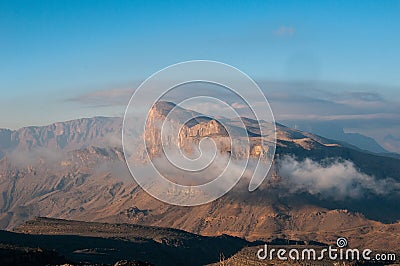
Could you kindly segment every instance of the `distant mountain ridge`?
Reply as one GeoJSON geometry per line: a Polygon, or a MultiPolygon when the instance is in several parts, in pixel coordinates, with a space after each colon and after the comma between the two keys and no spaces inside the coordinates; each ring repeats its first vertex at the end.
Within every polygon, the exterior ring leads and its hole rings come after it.
{"type": "MultiPolygon", "coordinates": [[[[0,159],[6,153],[15,150],[28,150],[38,148],[49,148],[60,151],[66,151],[83,148],[91,146],[104,147],[112,146],[113,147],[121,146],[122,117],[94,117],[92,118],[84,118],[63,122],[59,122],[44,126],[30,126],[21,128],[17,130],[0,129],[0,159]]],[[[399,157],[395,154],[390,154],[376,143],[373,139],[357,134],[346,134],[346,135],[335,133],[338,129],[321,131],[317,125],[312,127],[297,123],[303,130],[308,128],[310,131],[319,133],[324,136],[328,136],[328,138],[321,137],[314,134],[306,133],[315,139],[318,138],[331,143],[349,147],[363,149],[390,157],[399,157]]],[[[155,107],[161,116],[166,114],[174,107],[174,103],[163,102],[155,107]]],[[[251,136],[257,132],[257,128],[253,127],[255,121],[247,118],[242,118],[246,125],[251,130],[247,133],[251,136]]],[[[203,117],[199,117],[196,123],[213,120],[211,118],[203,117]]],[[[290,129],[277,123],[277,127],[285,130],[290,129]]],[[[294,132],[306,132],[294,129],[290,130],[294,132]]]]}
{"type": "Polygon", "coordinates": [[[28,150],[36,148],[50,148],[56,150],[71,150],[83,148],[91,146],[96,146],[100,147],[120,145],[120,135],[122,124],[122,118],[114,117],[95,117],[91,118],[84,118],[63,122],[59,122],[44,126],[32,126],[26,127],[16,130],[0,129],[0,152],[4,153],[13,150],[28,150]]]}
{"type": "Polygon", "coordinates": [[[326,122],[304,121],[284,121],[285,124],[292,125],[297,129],[304,131],[310,132],[314,134],[320,135],[330,139],[334,139],[341,142],[345,145],[347,143],[352,145],[360,149],[367,151],[376,153],[381,154],[389,153],[386,149],[381,146],[376,140],[370,137],[357,133],[345,133],[343,128],[333,122],[326,122]]]}
{"type": "MultiPolygon", "coordinates": [[[[45,126],[38,126],[26,127],[16,130],[0,129],[0,158],[8,154],[30,151],[39,151],[36,155],[41,153],[44,149],[53,152],[65,152],[83,149],[93,146],[103,148],[113,147],[121,149],[122,118],[116,117],[93,117],[55,123],[45,126]]],[[[366,173],[380,177],[387,176],[397,176],[398,172],[397,164],[399,157],[391,154],[375,154],[364,151],[341,141],[332,140],[311,133],[289,128],[276,122],[277,155],[291,154],[300,158],[310,158],[318,160],[329,157],[338,157],[352,161],[366,173]],[[376,171],[378,166],[380,170],[376,171]]],[[[179,107],[181,114],[180,119],[185,120],[188,115],[184,112],[193,113],[200,116],[194,121],[189,121],[186,131],[180,132],[192,137],[187,140],[191,141],[198,141],[196,134],[212,134],[216,137],[222,139],[226,134],[218,128],[218,123],[214,124],[213,119],[190,110],[186,110],[179,107]]],[[[154,107],[150,119],[163,119],[175,105],[170,102],[159,102],[154,107]]],[[[243,118],[250,137],[257,139],[258,129],[257,121],[247,118],[243,118]]],[[[159,154],[161,146],[157,139],[150,137],[158,134],[153,133],[147,136],[154,153],[159,154]]],[[[234,120],[227,120],[228,125],[234,128],[238,121],[234,120]]],[[[241,135],[240,130],[233,130],[234,133],[241,135]]],[[[229,146],[222,149],[229,150],[229,146]]]]}

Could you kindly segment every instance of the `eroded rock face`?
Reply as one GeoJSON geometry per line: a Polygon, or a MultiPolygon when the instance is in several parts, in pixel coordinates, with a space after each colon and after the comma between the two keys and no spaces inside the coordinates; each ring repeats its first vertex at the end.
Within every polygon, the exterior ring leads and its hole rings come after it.
{"type": "Polygon", "coordinates": [[[231,154],[233,158],[240,159],[251,157],[267,156],[268,147],[261,144],[261,136],[254,132],[259,126],[255,120],[252,125],[247,127],[253,129],[253,131],[248,130],[246,131],[235,125],[233,122],[226,120],[225,126],[215,119],[198,114],[192,111],[179,108],[177,114],[170,117],[168,117],[169,112],[176,106],[172,103],[164,102],[159,102],[153,106],[149,113],[145,131],[144,138],[147,144],[147,150],[150,156],[155,157],[162,156],[162,148],[177,150],[179,148],[188,155],[192,155],[199,146],[201,141],[207,137],[213,140],[219,152],[226,154],[231,154]],[[175,128],[174,134],[168,134],[168,138],[162,139],[161,130],[171,130],[175,128]],[[165,119],[168,119],[168,124],[162,129],[165,119]]]}

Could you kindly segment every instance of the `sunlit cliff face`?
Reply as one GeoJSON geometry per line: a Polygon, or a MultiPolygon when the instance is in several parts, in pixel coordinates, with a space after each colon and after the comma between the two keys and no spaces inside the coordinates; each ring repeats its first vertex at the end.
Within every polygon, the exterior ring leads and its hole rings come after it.
{"type": "MultiPolygon", "coordinates": [[[[147,146],[147,151],[151,157],[162,156],[162,147],[166,148],[181,149],[187,157],[198,156],[199,151],[199,147],[212,148],[216,147],[219,153],[230,155],[236,159],[242,159],[247,156],[254,157],[264,156],[267,152],[268,147],[265,147],[260,144],[261,140],[261,136],[251,131],[245,131],[231,123],[226,124],[230,127],[230,131],[216,119],[205,116],[200,116],[190,119],[191,111],[183,109],[179,110],[178,114],[167,118],[168,114],[173,107],[174,109],[174,104],[166,102],[157,102],[149,112],[146,127],[144,138],[147,146]],[[167,126],[163,125],[165,119],[169,119],[167,126]],[[166,133],[164,139],[162,133],[163,129],[166,133]],[[240,145],[231,145],[235,142],[240,145]]],[[[254,129],[259,128],[258,123],[254,120],[254,125],[250,126],[254,129]]]]}

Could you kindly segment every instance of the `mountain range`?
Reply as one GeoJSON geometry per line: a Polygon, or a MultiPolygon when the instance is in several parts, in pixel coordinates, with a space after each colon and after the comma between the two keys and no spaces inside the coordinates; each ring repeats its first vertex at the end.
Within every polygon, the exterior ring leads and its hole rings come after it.
{"type": "MultiPolygon", "coordinates": [[[[195,207],[186,207],[169,205],[152,198],[134,182],[126,166],[121,144],[122,118],[95,117],[57,123],[41,127],[28,127],[13,131],[4,129],[0,130],[0,228],[10,230],[35,217],[41,216],[90,222],[120,223],[173,228],[205,236],[218,236],[223,234],[242,238],[248,241],[270,241],[277,238],[301,241],[316,241],[329,244],[334,243],[339,236],[347,237],[352,247],[366,247],[376,250],[399,251],[400,217],[399,195],[400,171],[400,159],[364,151],[344,142],[327,139],[317,135],[276,124],[277,145],[274,164],[269,177],[260,188],[250,194],[241,183],[223,197],[211,203],[195,207]]],[[[216,123],[214,118],[205,116],[187,126],[188,137],[182,141],[192,142],[191,136],[203,137],[209,136],[219,141],[227,136],[216,123]]],[[[154,107],[152,115],[153,119],[163,119],[174,105],[170,103],[163,103],[154,107]]],[[[246,127],[252,138],[261,138],[257,133],[257,121],[246,119],[246,127]]],[[[154,146],[150,148],[154,156],[158,156],[159,144],[151,135],[144,136],[150,139],[154,146]]],[[[234,128],[236,121],[228,119],[226,123],[234,128]]],[[[183,114],[191,110],[181,110],[183,114]]]]}

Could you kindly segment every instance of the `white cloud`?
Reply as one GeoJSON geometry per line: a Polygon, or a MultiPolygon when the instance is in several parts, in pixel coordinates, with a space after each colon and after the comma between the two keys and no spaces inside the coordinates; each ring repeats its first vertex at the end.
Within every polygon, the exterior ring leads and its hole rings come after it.
{"type": "Polygon", "coordinates": [[[72,98],[67,100],[85,104],[97,107],[114,106],[127,105],[131,96],[135,89],[124,88],[126,89],[118,89],[100,90],[92,92],[72,98]]]}
{"type": "Polygon", "coordinates": [[[349,161],[336,161],[323,165],[308,158],[304,160],[299,161],[292,157],[286,156],[278,162],[278,169],[279,175],[283,177],[282,183],[292,192],[306,192],[314,195],[318,195],[324,198],[334,198],[338,200],[349,198],[361,198],[369,194],[378,195],[386,195],[399,189],[400,185],[394,180],[390,178],[380,179],[379,180],[374,177],[358,171],[353,163],[349,161]]]}

